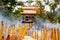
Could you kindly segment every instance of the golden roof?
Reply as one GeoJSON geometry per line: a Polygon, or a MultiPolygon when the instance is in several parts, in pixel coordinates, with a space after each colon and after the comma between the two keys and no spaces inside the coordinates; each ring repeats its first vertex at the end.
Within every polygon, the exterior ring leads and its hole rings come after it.
{"type": "Polygon", "coordinates": [[[28,7],[24,6],[26,7],[21,7],[23,10],[24,11],[20,13],[22,14],[36,14],[36,9],[40,8],[38,7],[28,7]]]}

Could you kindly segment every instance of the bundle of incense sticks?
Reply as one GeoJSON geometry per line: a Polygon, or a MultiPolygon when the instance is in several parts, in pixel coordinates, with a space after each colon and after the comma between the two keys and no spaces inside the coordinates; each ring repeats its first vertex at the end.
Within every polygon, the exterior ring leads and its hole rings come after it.
{"type": "MultiPolygon", "coordinates": [[[[10,25],[10,26],[5,27],[5,25],[3,21],[2,20],[0,25],[0,40],[23,40],[25,36],[28,36],[29,33],[28,32],[30,30],[28,29],[28,23],[26,23],[24,24],[24,29],[21,24],[19,24],[17,29],[15,28],[15,25],[10,25]],[[7,38],[5,34],[7,33],[7,38]],[[4,29],[7,29],[7,30],[4,29]],[[8,30],[8,31],[7,31],[8,30]]],[[[51,28],[51,30],[48,29],[46,26],[43,27],[42,30],[39,30],[39,31],[38,30],[34,30],[32,29],[32,33],[31,33],[32,35],[30,37],[34,38],[35,40],[60,40],[60,31],[58,27],[51,28]],[[40,35],[38,35],[39,34],[39,31],[42,31],[40,32],[40,35]]],[[[32,28],[32,24],[30,24],[31,28],[32,28]]]]}
{"type": "Polygon", "coordinates": [[[57,35],[58,33],[58,40],[60,40],[60,32],[59,29],[57,35]]]}
{"type": "Polygon", "coordinates": [[[52,40],[56,40],[56,29],[54,28],[52,28],[51,33],[51,38],[52,40]]]}
{"type": "Polygon", "coordinates": [[[17,30],[16,30],[14,25],[11,25],[6,29],[8,29],[8,33],[7,30],[6,31],[5,33],[4,26],[5,28],[3,20],[0,25],[0,40],[16,40],[14,39],[18,40],[22,40],[24,37],[25,36],[28,34],[28,24],[26,24],[25,22],[24,27],[23,29],[21,25],[19,25],[17,30]],[[6,36],[4,36],[6,32],[7,32],[7,38],[5,39],[4,37],[6,36]]]}
{"type": "Polygon", "coordinates": [[[60,40],[60,32],[58,28],[52,28],[51,31],[51,39],[54,40],[60,40]]]}
{"type": "Polygon", "coordinates": [[[3,21],[1,21],[0,30],[0,40],[2,40],[2,38],[4,35],[4,25],[3,21]]]}

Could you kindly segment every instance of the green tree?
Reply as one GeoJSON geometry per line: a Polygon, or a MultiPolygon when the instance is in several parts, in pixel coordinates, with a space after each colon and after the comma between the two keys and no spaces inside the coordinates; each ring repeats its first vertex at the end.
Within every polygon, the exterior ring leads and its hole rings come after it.
{"type": "Polygon", "coordinates": [[[2,5],[1,3],[2,7],[1,5],[0,8],[2,8],[2,9],[5,13],[5,14],[9,13],[8,14],[7,16],[11,14],[11,15],[15,16],[11,18],[13,19],[18,19],[21,15],[21,12],[24,10],[21,8],[20,7],[17,11],[16,9],[14,13],[13,11],[17,5],[22,6],[24,6],[24,3],[22,2],[17,2],[14,0],[2,0],[2,5]],[[17,17],[18,18],[16,18],[16,17],[17,17]]]}
{"type": "Polygon", "coordinates": [[[38,14],[40,18],[42,18],[48,20],[53,23],[55,23],[60,20],[60,18],[58,17],[60,17],[55,10],[58,4],[59,4],[58,0],[54,0],[54,3],[50,3],[49,0],[45,1],[45,4],[50,6],[51,11],[49,12],[43,9],[45,8],[41,2],[42,1],[37,1],[38,6],[40,7],[37,11],[37,13],[41,13],[39,14],[38,14]]]}
{"type": "Polygon", "coordinates": [[[3,0],[0,0],[0,4],[2,1],[3,0]]]}

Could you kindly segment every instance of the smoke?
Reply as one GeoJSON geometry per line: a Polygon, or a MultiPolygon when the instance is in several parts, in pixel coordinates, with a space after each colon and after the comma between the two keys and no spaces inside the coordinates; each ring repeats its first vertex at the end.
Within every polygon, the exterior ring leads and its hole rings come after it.
{"type": "Polygon", "coordinates": [[[41,18],[36,18],[36,23],[35,21],[33,28],[34,26],[36,27],[32,29],[40,30],[43,29],[44,25],[45,26],[49,29],[54,28],[52,27],[59,28],[60,27],[60,23],[56,22],[58,23],[52,23],[48,20],[45,20],[41,18]]]}
{"type": "Polygon", "coordinates": [[[18,20],[20,19],[14,20],[12,20],[12,14],[8,12],[9,13],[6,13],[1,10],[0,11],[0,22],[3,21],[4,21],[4,24],[11,25],[9,24],[13,24],[17,25],[19,21],[18,20]]]}
{"type": "MultiPolygon", "coordinates": [[[[60,27],[60,23],[56,23],[54,24],[50,22],[48,21],[50,20],[45,20],[41,18],[36,18],[33,26],[34,26],[33,29],[37,30],[41,30],[44,26],[45,24],[47,28],[58,27],[60,27]]],[[[19,19],[12,21],[12,15],[8,13],[4,13],[1,9],[0,12],[0,22],[3,21],[4,21],[5,25],[7,22],[8,25],[13,24],[15,24],[15,26],[19,26],[17,25],[21,23],[23,25],[21,21],[19,21],[19,19]]]]}

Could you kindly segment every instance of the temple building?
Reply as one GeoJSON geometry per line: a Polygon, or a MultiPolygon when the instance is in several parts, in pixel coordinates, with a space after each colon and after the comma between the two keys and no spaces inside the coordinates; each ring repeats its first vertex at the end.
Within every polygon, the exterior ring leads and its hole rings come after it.
{"type": "Polygon", "coordinates": [[[39,7],[35,7],[31,6],[32,7],[26,6],[24,7],[20,7],[23,9],[23,13],[22,11],[21,13],[23,17],[23,23],[33,23],[34,16],[37,14],[36,9],[40,8],[39,7]]]}

